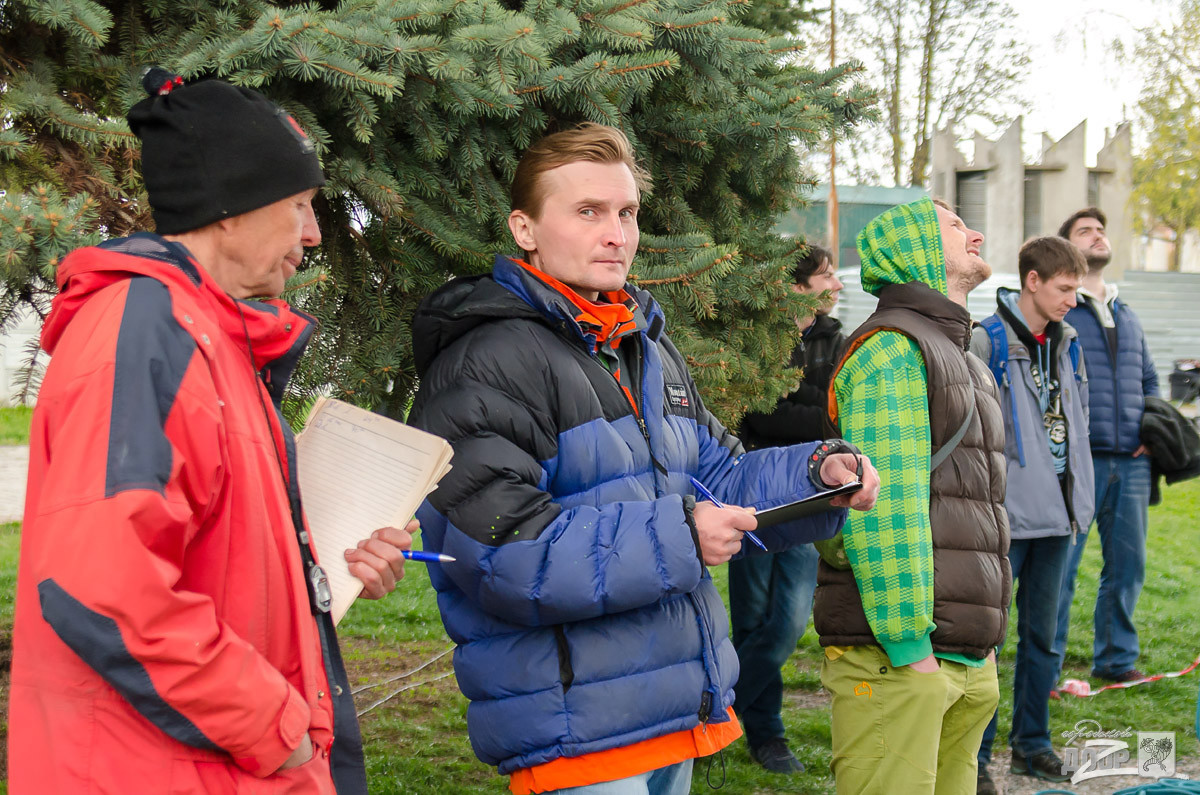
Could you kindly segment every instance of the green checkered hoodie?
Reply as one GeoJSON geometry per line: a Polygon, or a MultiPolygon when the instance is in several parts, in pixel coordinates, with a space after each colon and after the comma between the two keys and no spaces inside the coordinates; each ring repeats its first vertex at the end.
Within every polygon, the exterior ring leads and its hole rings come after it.
{"type": "MultiPolygon", "coordinates": [[[[903,334],[884,330],[871,335],[846,361],[834,380],[841,434],[870,457],[880,473],[881,487],[876,508],[866,513],[853,511],[843,530],[846,553],[858,585],[867,619],[875,637],[896,667],[913,663],[932,654],[933,610],[933,554],[929,516],[931,439],[925,364],[918,345],[903,334]]],[[[877,296],[885,285],[921,282],[946,295],[947,290],[943,251],[935,206],[928,198],[888,210],[865,227],[857,238],[863,289],[877,296]]],[[[937,656],[976,666],[984,662],[959,655],[941,653],[937,656]]]]}

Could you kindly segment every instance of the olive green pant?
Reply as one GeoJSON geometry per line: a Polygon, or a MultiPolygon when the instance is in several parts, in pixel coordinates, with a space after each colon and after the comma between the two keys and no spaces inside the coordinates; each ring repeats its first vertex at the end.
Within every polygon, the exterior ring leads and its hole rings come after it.
{"type": "Polygon", "coordinates": [[[996,663],[987,661],[981,669],[941,659],[938,673],[919,673],[906,666],[894,668],[881,648],[872,646],[849,647],[838,659],[825,658],[821,681],[832,696],[832,767],[839,795],[878,793],[914,795],[970,795],[976,790],[978,744],[999,700],[996,663]]]}

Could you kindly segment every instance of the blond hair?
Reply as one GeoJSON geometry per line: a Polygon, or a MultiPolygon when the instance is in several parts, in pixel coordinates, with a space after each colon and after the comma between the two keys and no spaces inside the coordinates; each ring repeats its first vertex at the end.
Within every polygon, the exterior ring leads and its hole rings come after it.
{"type": "Polygon", "coordinates": [[[534,218],[538,216],[545,198],[542,176],[546,171],[579,161],[607,164],[622,163],[630,169],[639,193],[648,192],[652,184],[650,174],[636,163],[629,140],[621,130],[613,127],[587,122],[570,129],[551,134],[538,141],[527,150],[518,164],[510,192],[512,210],[519,210],[534,218]]]}

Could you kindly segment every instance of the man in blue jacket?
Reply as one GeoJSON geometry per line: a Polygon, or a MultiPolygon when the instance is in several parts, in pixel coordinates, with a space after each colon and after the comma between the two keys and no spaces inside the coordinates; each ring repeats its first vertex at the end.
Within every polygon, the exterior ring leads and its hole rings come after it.
{"type": "MultiPolygon", "coordinates": [[[[1138,635],[1132,616],[1144,581],[1151,466],[1139,437],[1145,397],[1159,395],[1158,379],[1140,322],[1132,310],[1117,297],[1117,286],[1103,281],[1103,270],[1113,255],[1105,231],[1106,216],[1094,206],[1074,213],[1061,226],[1058,233],[1082,251],[1090,268],[1079,291],[1080,303],[1065,318],[1077,330],[1089,378],[1090,442],[1094,465],[1096,521],[1102,547],[1103,563],[1094,616],[1093,676],[1112,681],[1133,681],[1144,676],[1135,666],[1139,654],[1138,635]]],[[[1072,548],[1060,600],[1056,646],[1060,667],[1066,646],[1076,574],[1084,545],[1081,541],[1072,548]]]]}
{"type": "MultiPolygon", "coordinates": [[[[509,227],[526,258],[497,257],[492,274],[454,280],[425,300],[414,322],[414,346],[421,383],[411,416],[413,424],[448,438],[454,449],[453,469],[420,509],[425,546],[458,559],[430,570],[446,630],[457,645],[454,661],[458,684],[471,702],[467,714],[470,741],[479,758],[509,775],[513,795],[559,791],[680,795],[689,791],[693,759],[717,751],[741,735],[731,709],[737,664],[724,607],[706,569],[742,552],[744,532],[756,530],[757,518],[742,506],[765,509],[855,479],[856,457],[842,441],[742,453],[741,444],[707,411],[678,351],[664,332],[665,316],[649,294],[626,281],[637,247],[639,198],[648,181],[620,130],[591,124],[550,135],[528,149],[515,171],[509,227]],[[694,478],[730,507],[695,499],[694,478]]],[[[770,550],[831,536],[846,516],[839,510],[758,530],[770,550]]],[[[864,460],[864,489],[848,504],[869,510],[878,491],[878,476],[864,460]]]]}
{"type": "MultiPolygon", "coordinates": [[[[1088,439],[1087,380],[1075,330],[1062,319],[1077,305],[1076,292],[1087,269],[1084,257],[1076,247],[1058,237],[1038,237],[1026,242],[1019,251],[1020,292],[1001,287],[997,294],[998,311],[974,329],[970,350],[989,364],[997,380],[1004,419],[1008,487],[1005,502],[1011,541],[1008,554],[1015,586],[1018,632],[1010,741],[1013,772],[1053,781],[1067,780],[1050,740],[1048,701],[1059,672],[1059,660],[1054,650],[1060,589],[1071,545],[1092,520],[1094,495],[1093,468],[1088,439]]],[[[979,751],[977,795],[993,795],[997,791],[987,769],[998,722],[995,714],[985,731],[979,751]]]]}

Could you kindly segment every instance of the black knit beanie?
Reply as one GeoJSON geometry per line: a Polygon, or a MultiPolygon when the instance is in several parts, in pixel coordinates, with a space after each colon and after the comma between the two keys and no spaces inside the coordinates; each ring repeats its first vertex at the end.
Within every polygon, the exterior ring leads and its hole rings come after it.
{"type": "Polygon", "coordinates": [[[196,229],[226,217],[238,215],[324,184],[324,177],[312,142],[290,115],[256,91],[212,79],[184,85],[182,78],[161,68],[149,69],[141,81],[150,97],[133,106],[127,117],[130,128],[142,141],[142,169],[158,234],[173,234],[196,229]]]}

